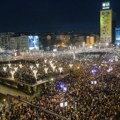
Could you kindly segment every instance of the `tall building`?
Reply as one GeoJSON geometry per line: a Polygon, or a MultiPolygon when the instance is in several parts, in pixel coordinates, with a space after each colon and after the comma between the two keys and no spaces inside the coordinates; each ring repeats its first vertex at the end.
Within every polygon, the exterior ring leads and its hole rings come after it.
{"type": "Polygon", "coordinates": [[[116,46],[120,46],[120,26],[117,26],[115,29],[115,42],[116,46]]]}
{"type": "Polygon", "coordinates": [[[107,2],[103,2],[102,5],[102,10],[100,12],[100,39],[101,43],[110,43],[108,44],[114,43],[115,39],[115,31],[114,33],[115,29],[115,15],[112,9],[111,8],[110,3],[108,0],[107,2]]]}

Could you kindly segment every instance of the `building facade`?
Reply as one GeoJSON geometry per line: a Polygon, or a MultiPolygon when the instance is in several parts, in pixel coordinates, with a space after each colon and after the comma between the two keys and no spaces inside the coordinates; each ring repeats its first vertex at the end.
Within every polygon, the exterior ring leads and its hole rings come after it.
{"type": "Polygon", "coordinates": [[[115,29],[115,44],[116,46],[120,46],[120,26],[117,26],[115,29]]]}
{"type": "Polygon", "coordinates": [[[102,5],[102,10],[100,12],[100,39],[101,43],[104,43],[113,44],[115,39],[115,32],[114,34],[115,28],[115,21],[116,17],[115,19],[115,14],[111,8],[110,6],[110,2],[103,2],[102,5]]]}

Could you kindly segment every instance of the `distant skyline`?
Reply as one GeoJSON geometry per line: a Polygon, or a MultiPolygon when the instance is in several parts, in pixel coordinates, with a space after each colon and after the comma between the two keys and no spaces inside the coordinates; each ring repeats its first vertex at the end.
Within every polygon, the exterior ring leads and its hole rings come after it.
{"type": "MultiPolygon", "coordinates": [[[[98,0],[100,1],[95,0],[89,1],[91,0],[82,0],[84,1],[78,0],[42,0],[19,0],[21,1],[14,0],[10,1],[8,0],[4,0],[0,2],[0,16],[1,14],[0,21],[0,32],[71,32],[71,31],[84,33],[87,32],[99,32],[99,13],[101,9],[101,5],[103,0],[98,0]]],[[[111,0],[111,5],[114,11],[116,12],[117,16],[117,24],[120,25],[120,0],[111,0]]]]}

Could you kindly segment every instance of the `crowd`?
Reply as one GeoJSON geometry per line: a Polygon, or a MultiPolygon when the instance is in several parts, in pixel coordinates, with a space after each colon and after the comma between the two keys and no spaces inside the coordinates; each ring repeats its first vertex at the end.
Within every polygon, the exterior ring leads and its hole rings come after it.
{"type": "MultiPolygon", "coordinates": [[[[112,58],[108,58],[108,54],[106,58],[102,57],[99,61],[96,57],[94,58],[84,58],[83,61],[74,60],[70,57],[64,56],[63,58],[62,56],[56,57],[58,63],[54,62],[54,65],[59,68],[61,66],[63,67],[64,71],[60,72],[64,75],[66,74],[67,75],[62,78],[56,78],[52,81],[50,81],[48,85],[46,85],[45,89],[40,92],[34,99],[30,101],[28,100],[30,104],[24,103],[20,105],[12,104],[9,110],[6,110],[6,119],[9,120],[61,120],[63,119],[55,114],[57,114],[71,120],[119,120],[120,118],[120,74],[119,76],[120,68],[120,64],[119,59],[116,60],[112,58]],[[54,114],[51,114],[47,111],[50,111],[54,114]],[[68,67],[70,63],[72,67],[68,67]],[[61,103],[63,103],[63,106],[61,106],[61,103]],[[65,106],[64,103],[68,103],[65,106]]],[[[50,64],[45,64],[44,63],[39,61],[45,61],[42,59],[40,59],[36,62],[39,62],[39,66],[38,73],[43,72],[40,73],[44,73],[43,68],[44,65],[48,67],[50,67],[50,64]]],[[[34,73],[30,73],[30,69],[27,65],[21,69],[22,71],[27,69],[29,74],[30,75],[34,73]]],[[[21,72],[20,70],[17,75],[18,76],[21,72]]],[[[26,70],[25,72],[22,73],[26,73],[26,70]]],[[[54,61],[53,58],[52,61],[54,61]]],[[[50,62],[50,57],[49,60],[50,62]]],[[[49,70],[50,73],[50,68],[49,70]]]]}

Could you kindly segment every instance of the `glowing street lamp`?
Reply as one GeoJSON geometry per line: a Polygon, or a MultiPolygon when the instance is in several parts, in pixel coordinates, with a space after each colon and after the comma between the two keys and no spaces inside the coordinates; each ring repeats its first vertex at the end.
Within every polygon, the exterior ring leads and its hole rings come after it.
{"type": "Polygon", "coordinates": [[[63,69],[62,67],[57,68],[59,69],[60,73],[62,73],[63,69]]]}
{"type": "Polygon", "coordinates": [[[13,81],[14,80],[14,76],[15,72],[16,71],[12,70],[10,72],[12,76],[13,81]]]}
{"type": "Polygon", "coordinates": [[[11,63],[8,64],[9,68],[11,67],[11,63]]]}
{"type": "Polygon", "coordinates": [[[55,79],[51,78],[51,82],[52,81],[55,79]]]}
{"type": "Polygon", "coordinates": [[[109,46],[109,43],[106,43],[106,47],[109,46]]]}
{"type": "Polygon", "coordinates": [[[37,69],[39,67],[39,63],[36,63],[37,69]]]}
{"type": "Polygon", "coordinates": [[[79,70],[80,68],[78,65],[77,69],[79,70]]]}
{"type": "Polygon", "coordinates": [[[45,59],[44,62],[47,63],[47,59],[45,59]]]}
{"type": "Polygon", "coordinates": [[[73,64],[69,64],[69,67],[72,68],[73,66],[73,64]]]}
{"type": "Polygon", "coordinates": [[[33,65],[30,65],[30,69],[32,70],[33,69],[33,65]]]}
{"type": "Polygon", "coordinates": [[[73,59],[75,60],[76,57],[74,51],[73,54],[73,59]]]}
{"type": "Polygon", "coordinates": [[[19,67],[14,67],[15,72],[17,72],[18,68],[19,67]]]}
{"type": "Polygon", "coordinates": [[[3,67],[3,70],[6,71],[7,69],[7,67],[3,67]]]}
{"type": "Polygon", "coordinates": [[[22,68],[22,64],[20,62],[19,67],[22,68]]]}
{"type": "Polygon", "coordinates": [[[49,63],[52,64],[52,60],[50,60],[49,63]]]}
{"type": "Polygon", "coordinates": [[[106,71],[109,72],[110,72],[114,69],[110,66],[108,70],[106,71]]]}
{"type": "Polygon", "coordinates": [[[48,72],[48,68],[44,68],[45,73],[47,74],[48,72]]]}
{"type": "Polygon", "coordinates": [[[37,80],[37,70],[33,70],[33,73],[36,80],[37,80]]]}
{"type": "Polygon", "coordinates": [[[53,72],[55,71],[56,66],[52,66],[53,72]]]}
{"type": "Polygon", "coordinates": [[[53,88],[52,90],[53,87],[53,84],[54,78],[49,79],[51,80],[50,84],[51,82],[51,95],[52,93],[53,88]]]}

